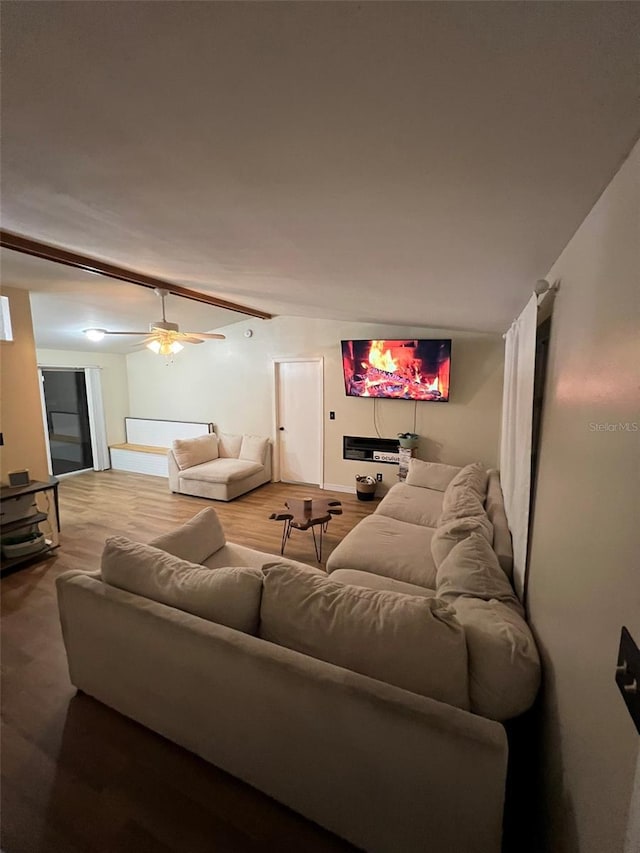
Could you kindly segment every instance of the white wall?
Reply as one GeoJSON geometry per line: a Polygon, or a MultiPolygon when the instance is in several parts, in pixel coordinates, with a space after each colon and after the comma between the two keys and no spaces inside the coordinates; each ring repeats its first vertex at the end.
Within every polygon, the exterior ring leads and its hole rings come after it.
{"type": "Polygon", "coordinates": [[[121,443],[125,441],[124,419],[129,413],[129,403],[126,355],[94,352],[62,351],[37,348],[38,367],[101,367],[101,378],[108,444],[121,443]]]}
{"type": "MultiPolygon", "coordinates": [[[[421,435],[420,457],[459,465],[477,459],[489,466],[496,465],[502,388],[503,348],[499,335],[460,333],[411,327],[396,327],[280,316],[268,322],[252,319],[223,328],[227,340],[186,347],[171,364],[148,350],[127,355],[131,416],[187,420],[211,420],[222,432],[246,432],[274,436],[274,394],[273,359],[277,357],[323,356],[324,364],[325,483],[354,487],[354,474],[381,471],[388,486],[394,483],[398,472],[395,466],[350,462],[342,460],[342,438],[343,434],[374,436],[373,400],[349,398],[345,395],[341,364],[340,339],[451,337],[453,341],[450,403],[417,403],[416,431],[421,435]],[[250,327],[255,334],[245,339],[244,331],[250,327]],[[336,412],[336,420],[329,420],[329,411],[336,412]]],[[[394,438],[399,431],[413,431],[414,404],[408,401],[382,400],[377,403],[377,422],[382,436],[394,438]]]]}
{"type": "MultiPolygon", "coordinates": [[[[623,853],[638,752],[638,735],[613,679],[621,625],[625,625],[640,642],[640,522],[639,432],[596,426],[640,423],[638,403],[640,352],[638,332],[640,325],[640,144],[613,180],[547,276],[561,281],[553,315],[538,486],[531,546],[529,593],[530,618],[544,657],[545,677],[542,713],[541,776],[543,783],[543,822],[531,849],[556,853],[623,853]]],[[[534,803],[530,814],[539,814],[534,803]]]]}

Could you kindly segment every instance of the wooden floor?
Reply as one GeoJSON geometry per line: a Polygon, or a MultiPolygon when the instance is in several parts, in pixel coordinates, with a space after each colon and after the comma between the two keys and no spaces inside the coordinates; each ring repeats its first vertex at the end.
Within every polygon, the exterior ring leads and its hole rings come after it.
{"type": "MultiPolygon", "coordinates": [[[[2,600],[2,832],[0,843],[3,853],[209,853],[277,851],[296,853],[344,853],[353,847],[189,753],[86,696],[76,694],[69,681],[57,613],[54,582],[57,575],[69,569],[96,569],[106,535],[123,535],[144,542],[186,520],[205,506],[216,507],[229,540],[278,554],[282,524],[268,520],[269,513],[282,509],[285,497],[303,497],[319,491],[306,487],[269,484],[228,504],[170,494],[164,478],[110,471],[86,473],[64,479],[60,484],[61,547],[56,556],[1,579],[2,600]]],[[[324,559],[358,521],[375,509],[376,503],[358,502],[355,495],[320,492],[343,500],[344,514],[331,520],[324,542],[324,559]]],[[[285,556],[314,564],[313,544],[310,532],[294,531],[285,556]]]]}

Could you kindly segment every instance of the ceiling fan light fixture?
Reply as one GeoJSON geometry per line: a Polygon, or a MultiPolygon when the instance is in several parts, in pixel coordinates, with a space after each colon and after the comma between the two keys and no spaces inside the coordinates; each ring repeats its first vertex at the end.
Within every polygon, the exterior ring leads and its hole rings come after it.
{"type": "Polygon", "coordinates": [[[89,340],[93,342],[98,342],[102,340],[106,334],[106,330],[97,328],[85,329],[84,333],[89,340]]]}
{"type": "Polygon", "coordinates": [[[91,340],[96,342],[100,341],[107,335],[118,335],[139,337],[143,338],[142,344],[155,354],[170,356],[178,353],[184,349],[183,343],[200,344],[209,339],[224,339],[224,335],[219,334],[191,332],[181,333],[177,323],[167,321],[165,311],[165,299],[168,291],[156,288],[155,292],[161,298],[162,306],[162,319],[149,324],[149,333],[140,331],[112,331],[100,328],[84,329],[84,334],[91,340]]]}

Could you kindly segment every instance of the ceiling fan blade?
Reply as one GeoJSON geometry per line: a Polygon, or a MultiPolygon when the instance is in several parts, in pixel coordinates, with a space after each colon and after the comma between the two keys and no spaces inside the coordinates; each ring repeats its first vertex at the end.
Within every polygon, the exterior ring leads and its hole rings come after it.
{"type": "Polygon", "coordinates": [[[202,333],[190,332],[185,334],[187,334],[191,337],[195,337],[204,340],[215,339],[222,340],[226,339],[224,335],[220,334],[208,333],[202,333]]]}
{"type": "Polygon", "coordinates": [[[195,337],[187,334],[180,336],[179,341],[191,344],[200,344],[204,343],[204,340],[195,337]]]}
{"type": "Polygon", "coordinates": [[[120,335],[141,336],[148,335],[148,331],[109,331],[105,330],[104,334],[109,335],[120,335]]]}

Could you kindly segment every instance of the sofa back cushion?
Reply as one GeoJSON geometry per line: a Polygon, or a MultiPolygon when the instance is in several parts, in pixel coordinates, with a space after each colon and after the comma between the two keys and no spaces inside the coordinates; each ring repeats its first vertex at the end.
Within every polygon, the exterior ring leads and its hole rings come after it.
{"type": "Polygon", "coordinates": [[[471,487],[459,486],[452,490],[448,488],[443,497],[442,510],[438,523],[438,527],[449,521],[456,519],[484,515],[485,511],[483,504],[478,495],[471,487]]]}
{"type": "Polygon", "coordinates": [[[488,472],[480,463],[476,462],[463,467],[449,483],[446,491],[450,492],[460,487],[471,488],[483,502],[487,493],[488,472]]]}
{"type": "Polygon", "coordinates": [[[452,519],[436,529],[431,540],[431,552],[437,569],[455,546],[474,532],[481,533],[491,544],[493,537],[493,527],[486,514],[459,519],[452,519]]]}
{"type": "Polygon", "coordinates": [[[501,486],[499,472],[494,469],[489,471],[489,475],[485,505],[488,518],[492,522],[494,530],[493,547],[498,557],[501,566],[507,576],[511,579],[513,570],[513,554],[511,536],[506,516],[503,496],[501,486]]]}
{"type": "Polygon", "coordinates": [[[172,444],[173,454],[180,471],[218,458],[218,439],[214,433],[209,434],[188,439],[175,439],[172,444]]]}
{"type": "Polygon", "coordinates": [[[207,507],[181,526],[152,540],[148,544],[181,559],[197,564],[201,563],[225,545],[226,541],[224,532],[215,509],[207,507]]]}
{"type": "Polygon", "coordinates": [[[262,588],[262,574],[260,570],[248,567],[208,569],[175,557],[154,547],[134,542],[123,537],[110,537],[106,542],[101,564],[102,578],[105,583],[246,633],[256,635],[258,626],[262,588]]]}
{"type": "Polygon", "coordinates": [[[495,599],[511,605],[517,613],[522,614],[522,608],[507,577],[501,568],[495,553],[483,534],[473,531],[469,536],[456,544],[438,568],[436,582],[437,596],[451,602],[461,596],[468,596],[488,600],[495,599]]]}
{"type": "Polygon", "coordinates": [[[243,435],[220,433],[218,436],[219,456],[222,458],[239,458],[243,435]]]}
{"type": "Polygon", "coordinates": [[[460,597],[453,604],[458,619],[465,629],[469,661],[469,686],[471,710],[475,713],[501,722],[524,713],[533,703],[540,684],[540,662],[536,645],[530,630],[523,618],[511,606],[496,600],[487,601],[476,598],[460,597]]]}
{"type": "Polygon", "coordinates": [[[451,609],[436,598],[415,597],[395,592],[382,591],[338,583],[322,576],[283,566],[274,566],[264,570],[264,585],[260,616],[260,636],[269,641],[416,693],[465,709],[469,708],[466,640],[464,634],[451,609]]]}
{"type": "Polygon", "coordinates": [[[257,463],[263,465],[265,461],[265,457],[268,445],[268,439],[263,437],[250,435],[243,435],[239,455],[240,459],[257,463]]]}
{"type": "Polygon", "coordinates": [[[409,464],[406,482],[409,485],[436,490],[443,493],[447,488],[449,484],[460,471],[459,467],[439,463],[427,462],[415,458],[411,458],[409,464]]]}

